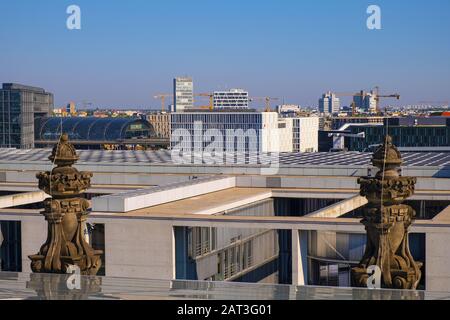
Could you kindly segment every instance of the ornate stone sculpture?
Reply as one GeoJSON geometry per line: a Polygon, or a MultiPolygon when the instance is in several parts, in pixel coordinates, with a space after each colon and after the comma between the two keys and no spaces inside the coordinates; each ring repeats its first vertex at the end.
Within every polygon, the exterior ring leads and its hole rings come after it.
{"type": "Polygon", "coordinates": [[[353,285],[359,287],[366,287],[368,279],[367,268],[371,265],[377,265],[382,270],[382,287],[386,288],[409,289],[416,289],[422,275],[420,269],[422,264],[415,262],[409,250],[408,229],[414,219],[415,211],[409,206],[401,203],[414,193],[416,178],[399,176],[399,168],[402,163],[401,154],[393,144],[391,136],[386,136],[385,143],[376,150],[372,159],[372,164],[380,169],[376,176],[372,178],[368,177],[357,179],[360,186],[360,194],[368,199],[368,205],[364,212],[364,217],[361,222],[365,225],[367,236],[366,250],[358,267],[352,269],[352,275],[353,285]]]}
{"type": "Polygon", "coordinates": [[[38,254],[29,256],[32,261],[31,266],[32,271],[36,273],[65,273],[68,265],[77,265],[83,275],[96,275],[101,265],[100,255],[102,251],[92,249],[83,236],[84,226],[86,219],[89,202],[80,196],[90,185],[91,172],[80,172],[71,166],[78,160],[75,148],[69,143],[67,134],[62,134],[59,143],[54,147],[49,159],[57,166],[50,172],[41,172],[37,174],[40,189],[53,197],[44,201],[45,210],[43,214],[48,223],[48,235],[38,254]]]}

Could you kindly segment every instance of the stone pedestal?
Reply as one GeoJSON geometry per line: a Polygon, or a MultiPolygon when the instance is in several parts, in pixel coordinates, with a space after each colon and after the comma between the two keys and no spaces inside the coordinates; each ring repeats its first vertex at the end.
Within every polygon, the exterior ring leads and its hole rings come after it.
{"type": "Polygon", "coordinates": [[[95,275],[101,266],[100,256],[102,251],[92,249],[85,240],[83,230],[88,212],[89,202],[85,199],[80,197],[85,190],[90,187],[91,172],[80,172],[71,166],[78,160],[75,149],[68,141],[67,135],[63,134],[59,142],[53,149],[50,159],[56,166],[51,172],[41,172],[37,174],[40,189],[53,197],[44,201],[45,211],[42,213],[48,223],[48,234],[46,242],[42,245],[38,254],[29,256],[32,261],[31,266],[32,271],[38,273],[65,273],[68,265],[77,265],[80,269],[82,275],[95,275]]]}
{"type": "Polygon", "coordinates": [[[366,287],[368,278],[367,268],[372,265],[377,265],[382,271],[381,286],[385,288],[408,289],[416,289],[421,277],[421,263],[416,263],[410,253],[408,237],[408,230],[415,216],[415,211],[409,206],[401,203],[414,193],[416,179],[411,177],[400,177],[399,168],[402,163],[401,154],[392,143],[391,137],[387,136],[384,143],[373,155],[372,163],[380,169],[376,176],[372,178],[368,177],[358,179],[361,189],[360,194],[368,199],[368,205],[364,212],[364,218],[360,221],[364,224],[367,234],[366,250],[362,259],[358,266],[352,269],[352,277],[353,285],[359,287],[366,287]]]}

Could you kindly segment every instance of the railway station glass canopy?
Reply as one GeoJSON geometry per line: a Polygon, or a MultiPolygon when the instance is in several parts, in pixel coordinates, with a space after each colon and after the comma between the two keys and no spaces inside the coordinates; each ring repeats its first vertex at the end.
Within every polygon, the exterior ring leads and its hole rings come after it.
{"type": "Polygon", "coordinates": [[[35,120],[35,140],[40,141],[53,141],[58,140],[62,132],[67,133],[71,141],[113,141],[138,138],[146,139],[154,136],[154,130],[152,125],[146,120],[135,118],[108,118],[86,117],[68,117],[64,118],[54,117],[42,117],[35,120]]]}
{"type": "Polygon", "coordinates": [[[410,290],[375,290],[360,288],[301,286],[288,285],[227,282],[194,281],[180,280],[160,280],[129,278],[101,277],[97,276],[81,276],[80,289],[72,290],[67,288],[67,281],[70,275],[50,274],[37,274],[0,272],[0,299],[29,300],[54,299],[131,299],[135,300],[146,299],[188,299],[239,300],[365,300],[450,300],[450,293],[446,293],[410,290]]]}

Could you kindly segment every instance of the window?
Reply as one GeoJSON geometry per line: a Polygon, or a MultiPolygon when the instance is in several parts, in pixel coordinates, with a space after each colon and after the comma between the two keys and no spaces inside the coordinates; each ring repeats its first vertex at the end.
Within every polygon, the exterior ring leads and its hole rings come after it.
{"type": "Polygon", "coordinates": [[[216,229],[207,227],[194,227],[189,229],[188,239],[189,245],[188,243],[189,249],[189,256],[193,259],[206,254],[216,249],[216,229]]]}
{"type": "Polygon", "coordinates": [[[0,271],[7,271],[22,272],[22,262],[21,239],[21,223],[18,221],[0,221],[0,240],[1,244],[0,249],[0,271]]]}

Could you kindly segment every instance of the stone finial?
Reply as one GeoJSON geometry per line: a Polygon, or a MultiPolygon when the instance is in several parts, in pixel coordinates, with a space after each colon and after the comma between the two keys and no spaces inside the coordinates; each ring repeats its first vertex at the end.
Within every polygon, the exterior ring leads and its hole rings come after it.
{"type": "Polygon", "coordinates": [[[79,158],[73,145],[69,143],[69,139],[67,133],[63,133],[60,138],[59,142],[55,146],[52,151],[52,153],[49,157],[49,160],[53,162],[58,166],[69,166],[74,164],[79,158]]]}
{"type": "Polygon", "coordinates": [[[392,144],[392,136],[386,135],[384,139],[384,143],[375,151],[371,160],[373,165],[380,169],[377,175],[378,177],[382,176],[387,179],[399,177],[399,168],[403,162],[401,155],[397,148],[392,144]]]}
{"type": "Polygon", "coordinates": [[[45,211],[41,212],[49,223],[47,240],[42,246],[38,254],[29,256],[31,260],[31,269],[36,273],[64,273],[71,264],[79,267],[82,274],[95,275],[101,266],[101,257],[102,251],[92,249],[86,241],[84,236],[85,224],[88,215],[89,201],[82,197],[82,193],[90,187],[91,172],[79,172],[73,165],[78,159],[74,146],[68,142],[68,134],[63,134],[58,143],[53,149],[49,159],[57,165],[51,171],[41,172],[37,174],[40,189],[53,197],[44,201],[45,211]]]}
{"type": "Polygon", "coordinates": [[[352,281],[355,286],[364,287],[368,285],[368,276],[367,270],[370,266],[377,265],[382,271],[382,287],[402,289],[416,289],[421,278],[421,262],[415,262],[410,252],[409,245],[408,230],[415,216],[414,208],[401,203],[414,193],[416,178],[400,176],[398,172],[399,167],[402,163],[401,155],[397,148],[393,145],[391,137],[387,135],[382,145],[373,153],[372,164],[380,169],[375,177],[364,177],[357,179],[360,186],[360,194],[368,199],[368,203],[364,210],[363,218],[361,222],[365,226],[367,237],[365,252],[358,266],[352,269],[352,281]]]}

